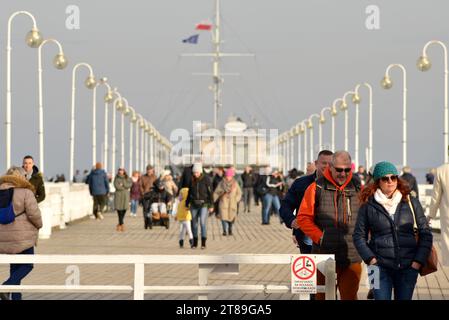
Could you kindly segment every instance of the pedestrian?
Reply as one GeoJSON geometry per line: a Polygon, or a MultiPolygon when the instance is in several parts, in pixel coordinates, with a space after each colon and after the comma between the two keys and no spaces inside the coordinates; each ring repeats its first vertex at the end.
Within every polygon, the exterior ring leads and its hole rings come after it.
{"type": "MultiPolygon", "coordinates": [[[[35,190],[33,186],[25,177],[26,172],[23,168],[15,167],[11,167],[4,176],[0,177],[0,209],[2,221],[0,224],[0,254],[24,254],[33,255],[35,246],[37,245],[38,231],[42,226],[42,218],[34,192],[35,190]],[[5,213],[12,213],[13,216],[7,221],[3,220],[5,213]]],[[[22,280],[33,270],[33,264],[10,264],[10,276],[2,285],[20,285],[22,280]]],[[[22,294],[17,292],[15,293],[8,293],[2,292],[0,295],[0,300],[22,300],[22,294]]]]}
{"type": "Polygon", "coordinates": [[[286,187],[289,188],[291,187],[296,179],[299,178],[299,174],[297,169],[295,168],[293,168],[293,169],[289,171],[288,176],[286,180],[286,187]]]}
{"type": "Polygon", "coordinates": [[[222,222],[223,230],[223,236],[232,235],[232,228],[236,218],[237,214],[237,209],[238,203],[241,199],[242,195],[241,189],[234,177],[235,176],[235,172],[233,168],[230,168],[225,171],[225,177],[219,184],[215,190],[213,195],[214,201],[219,203],[219,216],[222,222]]]}
{"type": "Polygon", "coordinates": [[[192,169],[193,177],[191,186],[189,189],[188,197],[185,205],[188,206],[192,215],[193,246],[195,249],[198,245],[198,223],[200,223],[201,231],[201,249],[206,249],[207,233],[207,224],[208,212],[210,213],[214,212],[213,203],[214,205],[213,196],[212,184],[209,177],[203,173],[202,163],[195,163],[192,169]]]}
{"type": "Polygon", "coordinates": [[[178,188],[176,184],[173,180],[173,178],[170,170],[165,170],[161,176],[161,180],[162,180],[165,186],[165,190],[173,197],[175,197],[178,193],[178,188]]]}
{"type": "Polygon", "coordinates": [[[146,170],[146,174],[140,177],[141,194],[143,195],[146,193],[150,192],[153,187],[154,183],[157,179],[157,177],[154,172],[154,167],[151,165],[147,165],[146,170]]]}
{"type": "MultiPolygon", "coordinates": [[[[342,300],[356,300],[361,276],[361,259],[354,246],[352,236],[359,208],[359,196],[360,187],[353,178],[351,166],[351,157],[347,151],[338,151],[333,154],[330,166],[324,170],[323,177],[319,178],[306,189],[297,217],[298,226],[313,241],[312,254],[334,254],[336,262],[337,284],[342,300]]],[[[317,276],[317,285],[324,285],[324,275],[318,271],[317,276]]],[[[320,293],[315,296],[318,301],[324,299],[324,294],[320,293]]]]}
{"type": "Polygon", "coordinates": [[[131,202],[131,210],[130,208],[131,213],[131,217],[136,217],[137,215],[137,209],[142,197],[140,186],[140,172],[138,171],[133,171],[131,179],[132,180],[132,184],[130,192],[131,202]]]}
{"type": "Polygon", "coordinates": [[[72,181],[75,183],[82,183],[83,181],[83,177],[80,172],[80,170],[76,170],[76,172],[74,176],[72,181]]]}
{"type": "Polygon", "coordinates": [[[442,259],[441,263],[445,266],[449,266],[449,164],[444,164],[436,169],[432,196],[429,211],[429,220],[436,219],[438,210],[440,214],[439,218],[440,222],[441,238],[440,246],[442,259]]]}
{"type": "Polygon", "coordinates": [[[40,203],[45,199],[46,195],[44,183],[42,174],[39,170],[35,164],[32,156],[28,155],[23,158],[23,162],[22,167],[25,171],[25,175],[27,179],[33,186],[35,190],[35,194],[37,202],[40,203]]]}
{"type": "MultiPolygon", "coordinates": [[[[270,215],[272,207],[273,207],[275,215],[279,215],[280,205],[280,199],[281,193],[283,189],[284,183],[281,176],[279,170],[275,169],[270,176],[268,170],[265,185],[268,187],[267,191],[263,197],[262,223],[262,225],[270,225],[270,215]]],[[[279,216],[281,224],[283,221],[279,216]]]]}
{"type": "Polygon", "coordinates": [[[184,167],[180,182],[179,188],[181,189],[184,188],[190,188],[192,182],[192,178],[193,176],[192,171],[193,165],[189,165],[184,167]]]}
{"type": "Polygon", "coordinates": [[[362,186],[364,186],[366,184],[368,177],[368,175],[364,166],[360,165],[356,174],[359,178],[362,186]]]}
{"type": "Polygon", "coordinates": [[[180,248],[183,248],[185,235],[188,234],[189,238],[189,243],[192,249],[193,247],[193,234],[191,228],[191,224],[192,216],[190,211],[186,205],[186,202],[188,194],[188,188],[181,188],[178,198],[179,200],[178,208],[175,219],[180,223],[180,227],[179,244],[180,248]]]}
{"type": "Polygon", "coordinates": [[[250,212],[252,199],[254,185],[256,184],[256,177],[252,171],[252,168],[249,166],[247,166],[244,172],[241,177],[243,182],[243,194],[244,212],[250,212]]]}
{"type": "Polygon", "coordinates": [[[152,188],[150,192],[148,192],[143,195],[143,209],[144,215],[145,229],[152,229],[153,222],[160,221],[167,223],[168,215],[168,208],[172,200],[171,196],[165,189],[165,184],[158,178],[154,183],[152,188]]]}
{"type": "Polygon", "coordinates": [[[306,175],[308,175],[313,174],[316,170],[316,168],[314,162],[308,162],[306,168],[306,175]]]}
{"type": "Polygon", "coordinates": [[[89,174],[89,172],[86,168],[83,172],[82,182],[85,183],[86,183],[87,178],[89,174]]]}
{"type": "Polygon", "coordinates": [[[103,213],[107,204],[108,196],[110,191],[108,178],[106,172],[102,168],[102,164],[98,161],[95,166],[95,170],[91,171],[86,180],[86,184],[88,184],[90,193],[93,198],[93,214],[96,219],[103,220],[103,213]]]}
{"type": "Polygon", "coordinates": [[[293,230],[293,235],[292,237],[293,241],[300,250],[300,253],[305,254],[310,254],[312,251],[312,240],[304,234],[304,233],[298,226],[296,216],[305,192],[308,187],[318,178],[322,178],[331,161],[333,152],[327,150],[323,150],[319,152],[315,165],[317,169],[313,174],[303,176],[295,180],[284,198],[281,202],[280,215],[285,224],[285,226],[293,230]]]}
{"type": "Polygon", "coordinates": [[[410,196],[410,190],[407,183],[398,177],[398,172],[395,166],[387,161],[376,163],[373,175],[374,183],[363,190],[360,196],[361,205],[353,235],[353,239],[356,249],[365,263],[370,266],[376,266],[379,284],[373,288],[374,300],[390,300],[394,289],[394,300],[411,300],[420,268],[424,266],[430,253],[432,245],[432,235],[419,200],[410,196]],[[418,229],[418,243],[415,238],[414,220],[418,229]]]}
{"type": "Polygon", "coordinates": [[[404,166],[403,169],[403,174],[399,177],[401,177],[401,179],[405,180],[409,187],[411,191],[410,195],[415,198],[419,199],[419,193],[417,180],[415,176],[411,173],[411,168],[408,166],[404,166]]]}
{"type": "Polygon", "coordinates": [[[114,198],[114,206],[117,211],[118,215],[118,224],[116,227],[116,231],[125,232],[124,219],[126,212],[129,208],[130,198],[130,190],[132,186],[132,180],[128,176],[127,171],[123,168],[119,168],[116,176],[114,180],[115,193],[114,198]]]}
{"type": "Polygon", "coordinates": [[[426,181],[428,184],[432,184],[432,185],[434,184],[434,180],[436,172],[436,170],[437,169],[433,168],[425,175],[426,181]]]}

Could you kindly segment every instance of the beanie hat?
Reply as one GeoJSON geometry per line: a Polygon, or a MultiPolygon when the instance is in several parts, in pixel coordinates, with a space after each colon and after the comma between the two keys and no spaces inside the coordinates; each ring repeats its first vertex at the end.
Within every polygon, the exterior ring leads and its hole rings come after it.
{"type": "Polygon", "coordinates": [[[225,177],[233,177],[235,174],[234,169],[230,168],[228,168],[225,172],[225,177]]]}
{"type": "Polygon", "coordinates": [[[373,174],[374,180],[377,180],[384,176],[389,175],[387,174],[398,175],[398,172],[396,168],[393,164],[389,162],[384,161],[376,164],[373,174]]]}
{"type": "Polygon", "coordinates": [[[198,172],[202,173],[203,171],[202,164],[200,163],[196,163],[193,165],[192,172],[198,172]]]}

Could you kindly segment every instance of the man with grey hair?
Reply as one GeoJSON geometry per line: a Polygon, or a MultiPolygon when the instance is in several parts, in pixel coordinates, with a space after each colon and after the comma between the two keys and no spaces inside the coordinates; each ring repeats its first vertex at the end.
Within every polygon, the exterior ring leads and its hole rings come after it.
{"type": "MultiPolygon", "coordinates": [[[[329,254],[334,254],[337,268],[337,281],[341,300],[356,300],[362,271],[361,260],[352,240],[352,235],[360,205],[358,197],[360,190],[360,184],[353,178],[351,156],[347,151],[337,151],[332,155],[331,166],[324,170],[323,177],[319,178],[306,189],[297,217],[297,223],[300,228],[313,241],[312,253],[329,254]]],[[[320,285],[324,284],[324,275],[318,272],[316,282],[320,285]]],[[[317,294],[316,298],[320,300],[325,298],[323,294],[317,294]]]]}

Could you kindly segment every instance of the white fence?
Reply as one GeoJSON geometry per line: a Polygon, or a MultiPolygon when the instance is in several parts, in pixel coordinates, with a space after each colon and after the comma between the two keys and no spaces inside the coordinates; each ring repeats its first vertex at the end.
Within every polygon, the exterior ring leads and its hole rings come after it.
{"type": "Polygon", "coordinates": [[[44,239],[50,238],[53,227],[58,227],[61,229],[65,229],[66,223],[83,218],[92,213],[93,201],[89,193],[88,185],[80,183],[70,184],[68,182],[62,183],[53,183],[45,182],[46,196],[45,200],[39,204],[43,221],[43,226],[39,232],[39,238],[44,239]]]}
{"type": "MultiPolygon", "coordinates": [[[[20,263],[47,264],[129,264],[134,265],[134,286],[120,285],[98,285],[94,286],[84,285],[73,286],[67,285],[30,285],[10,286],[0,285],[0,292],[34,292],[57,293],[63,292],[90,293],[133,293],[134,300],[143,300],[145,294],[166,293],[193,293],[198,294],[198,300],[206,300],[209,293],[239,292],[244,293],[288,293],[292,288],[288,285],[255,284],[208,285],[208,277],[210,273],[221,274],[231,274],[238,275],[240,264],[286,265],[290,269],[292,255],[284,254],[234,254],[232,255],[192,255],[188,256],[182,255],[0,255],[0,264],[20,263]],[[198,285],[190,286],[145,286],[145,267],[149,264],[167,264],[182,265],[189,264],[198,265],[198,285]]],[[[335,260],[329,258],[316,266],[325,276],[325,286],[317,286],[317,292],[324,292],[326,299],[335,300],[336,295],[335,288],[336,281],[335,266],[335,260]]],[[[299,298],[304,299],[303,294],[299,298]]]]}

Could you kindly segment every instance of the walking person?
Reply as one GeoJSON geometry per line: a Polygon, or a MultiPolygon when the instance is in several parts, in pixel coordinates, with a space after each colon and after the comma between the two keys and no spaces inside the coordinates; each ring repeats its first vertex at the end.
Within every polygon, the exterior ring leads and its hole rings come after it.
{"type": "Polygon", "coordinates": [[[178,193],[178,187],[174,181],[172,176],[170,170],[165,170],[161,176],[160,180],[161,179],[165,186],[165,190],[173,197],[175,197],[178,193]]]}
{"type": "Polygon", "coordinates": [[[95,169],[91,171],[86,180],[86,184],[88,184],[90,193],[93,198],[93,214],[95,218],[100,220],[104,219],[102,212],[103,213],[107,204],[108,196],[110,190],[109,185],[109,181],[106,172],[102,169],[102,165],[99,161],[95,166],[95,169]]]}
{"type": "Polygon", "coordinates": [[[256,183],[256,177],[252,171],[252,168],[249,166],[247,166],[244,172],[241,177],[243,182],[243,193],[244,211],[249,213],[251,206],[253,191],[254,193],[253,189],[256,183]]]}
{"type": "Polygon", "coordinates": [[[223,230],[223,236],[232,235],[232,227],[237,215],[237,210],[238,202],[241,200],[242,194],[240,187],[234,177],[235,173],[234,169],[230,168],[225,171],[225,178],[221,181],[217,187],[214,192],[214,202],[219,202],[219,216],[222,222],[223,230]]]}
{"type": "Polygon", "coordinates": [[[131,217],[136,217],[137,215],[137,211],[139,203],[142,197],[140,186],[140,172],[138,171],[133,171],[131,179],[132,179],[132,184],[130,192],[131,202],[131,210],[130,208],[131,213],[131,217]]]}
{"type": "Polygon", "coordinates": [[[195,249],[198,245],[198,223],[200,224],[201,230],[201,249],[206,249],[207,233],[207,224],[208,212],[211,213],[214,211],[213,206],[214,203],[213,196],[212,184],[208,175],[203,174],[202,163],[195,163],[192,169],[193,175],[191,186],[188,195],[186,204],[190,209],[192,217],[193,246],[195,249]]]}
{"type": "Polygon", "coordinates": [[[129,208],[130,196],[130,190],[132,186],[132,180],[128,176],[124,168],[119,168],[116,176],[114,180],[115,193],[114,200],[114,206],[117,211],[118,215],[118,224],[116,227],[116,231],[125,232],[124,219],[126,212],[129,208]]]}
{"type": "Polygon", "coordinates": [[[42,174],[39,170],[35,164],[32,156],[28,155],[23,158],[23,162],[22,167],[25,171],[25,175],[27,179],[33,186],[35,190],[35,196],[38,203],[42,202],[46,196],[44,183],[42,174]]]}
{"type": "Polygon", "coordinates": [[[408,166],[404,166],[403,169],[403,174],[399,177],[403,180],[408,184],[410,190],[411,190],[410,194],[411,196],[417,198],[419,201],[419,192],[417,180],[415,176],[411,173],[411,168],[408,166]]]}
{"type": "MultiPolygon", "coordinates": [[[[279,216],[280,204],[280,197],[283,189],[284,183],[280,174],[279,170],[274,170],[272,174],[267,176],[265,184],[268,188],[266,193],[263,197],[263,202],[262,225],[269,225],[270,221],[270,215],[272,206],[274,210],[274,214],[279,216]]],[[[280,222],[283,222],[280,217],[280,222]]]]}
{"type": "Polygon", "coordinates": [[[390,300],[394,289],[394,300],[411,300],[421,266],[424,266],[430,253],[432,245],[432,234],[425,217],[420,202],[414,197],[410,197],[410,189],[407,183],[398,177],[398,172],[395,166],[388,162],[380,162],[375,166],[373,174],[374,182],[362,191],[360,198],[362,204],[359,211],[353,235],[353,240],[356,248],[365,263],[370,266],[376,266],[379,274],[379,286],[373,288],[374,300],[390,300]],[[418,243],[415,238],[414,220],[418,229],[418,243]]]}
{"type": "Polygon", "coordinates": [[[154,167],[151,165],[147,165],[146,170],[146,174],[142,176],[141,176],[140,180],[141,194],[143,195],[149,192],[150,192],[154,185],[154,183],[157,179],[157,177],[154,172],[154,167]]]}
{"type": "MultiPolygon", "coordinates": [[[[347,151],[337,151],[332,156],[331,164],[324,172],[323,176],[311,184],[306,190],[297,217],[298,227],[313,241],[312,254],[334,254],[336,263],[337,284],[342,300],[356,300],[362,271],[361,260],[352,240],[352,236],[359,208],[359,200],[360,184],[356,184],[358,180],[353,179],[351,165],[351,157],[347,151]]],[[[317,285],[324,285],[324,275],[318,271],[317,276],[317,285]]],[[[320,293],[316,295],[316,300],[324,300],[324,294],[320,293]]]]}
{"type": "MultiPolygon", "coordinates": [[[[25,177],[25,169],[17,167],[11,167],[4,176],[0,177],[0,208],[2,224],[0,222],[0,254],[34,254],[34,247],[36,246],[38,237],[38,231],[42,226],[42,220],[36,197],[34,193],[35,189],[25,177]],[[4,220],[6,211],[13,216],[8,221],[4,220]]],[[[20,285],[22,280],[33,270],[33,264],[10,264],[10,276],[2,285],[20,285]]],[[[22,293],[3,293],[0,293],[0,300],[22,300],[22,293]]]]}
{"type": "Polygon", "coordinates": [[[312,251],[312,240],[304,234],[304,232],[298,226],[296,218],[300,206],[306,190],[310,185],[318,179],[323,177],[324,171],[328,168],[332,158],[333,152],[327,150],[323,150],[319,152],[316,162],[315,160],[316,171],[313,174],[300,177],[295,180],[284,198],[281,202],[280,215],[285,224],[285,226],[293,230],[293,235],[292,237],[293,241],[297,246],[302,254],[310,254],[312,251]]]}
{"type": "Polygon", "coordinates": [[[188,194],[188,188],[182,188],[180,191],[178,199],[179,199],[178,210],[176,214],[176,219],[180,224],[179,244],[180,248],[184,248],[184,238],[187,233],[189,237],[189,243],[192,249],[193,247],[193,234],[191,228],[191,224],[192,216],[190,211],[186,205],[186,202],[188,194]]]}

